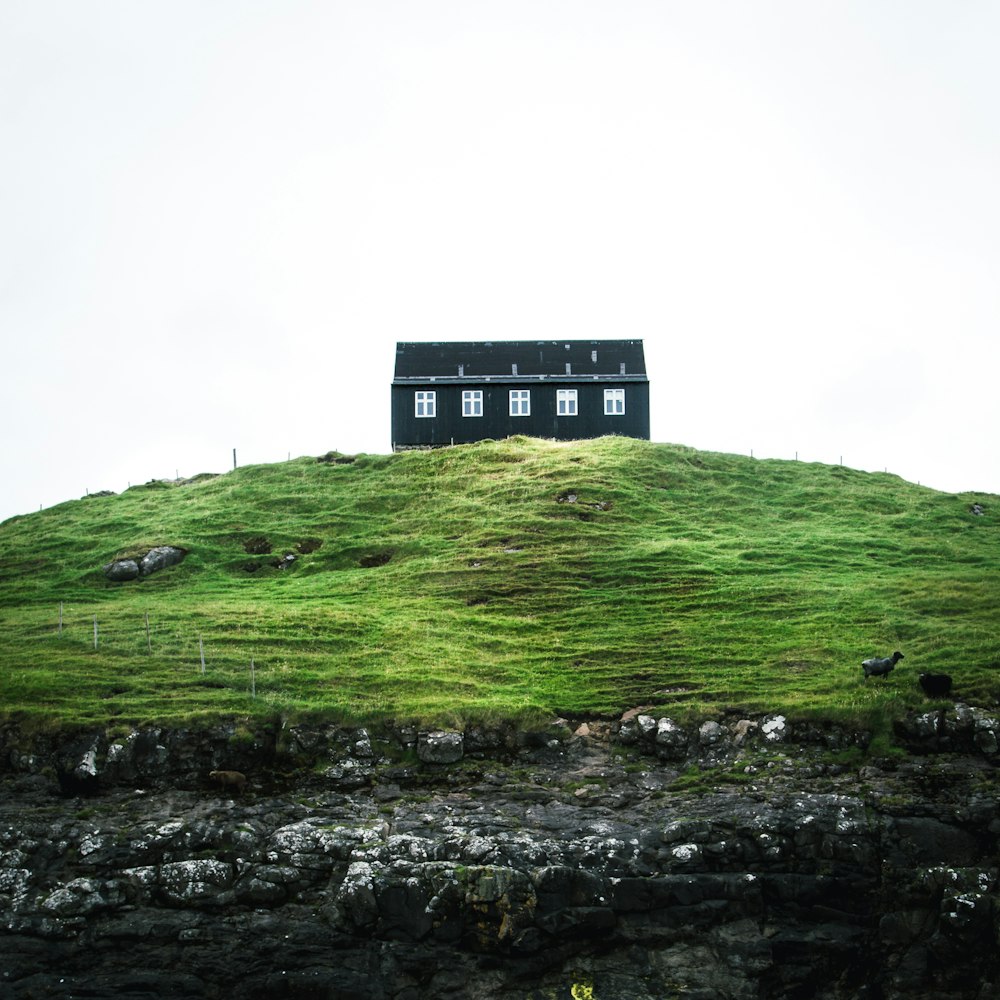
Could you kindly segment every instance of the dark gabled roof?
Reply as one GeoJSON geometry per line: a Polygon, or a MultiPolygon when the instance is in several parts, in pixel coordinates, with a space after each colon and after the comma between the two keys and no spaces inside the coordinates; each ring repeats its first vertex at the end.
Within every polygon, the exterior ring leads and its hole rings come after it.
{"type": "Polygon", "coordinates": [[[395,381],[434,378],[477,380],[488,377],[499,378],[548,376],[552,377],[621,378],[622,374],[645,379],[646,373],[642,340],[549,340],[543,341],[404,342],[396,343],[395,381]]]}

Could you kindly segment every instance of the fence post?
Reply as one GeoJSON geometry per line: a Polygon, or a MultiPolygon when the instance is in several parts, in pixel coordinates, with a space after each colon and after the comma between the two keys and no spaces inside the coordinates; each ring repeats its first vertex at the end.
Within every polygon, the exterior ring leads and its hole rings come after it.
{"type": "Polygon", "coordinates": [[[205,657],[204,651],[203,640],[201,635],[199,635],[199,647],[200,651],[201,671],[202,675],[206,672],[205,657]]]}

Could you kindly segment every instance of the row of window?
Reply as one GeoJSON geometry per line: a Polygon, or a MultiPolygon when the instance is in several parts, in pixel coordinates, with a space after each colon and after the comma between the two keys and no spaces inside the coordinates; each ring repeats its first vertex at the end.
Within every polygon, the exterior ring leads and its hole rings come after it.
{"type": "MultiPolygon", "coordinates": [[[[556,389],[556,411],[559,416],[578,416],[578,389],[556,389]]],[[[531,389],[509,390],[509,416],[531,416],[531,389]]],[[[415,416],[419,418],[436,418],[436,391],[415,391],[415,416]]],[[[483,390],[467,390],[462,392],[462,417],[483,417],[483,390]]],[[[625,415],[625,390],[621,388],[604,389],[604,415],[625,415]]]]}

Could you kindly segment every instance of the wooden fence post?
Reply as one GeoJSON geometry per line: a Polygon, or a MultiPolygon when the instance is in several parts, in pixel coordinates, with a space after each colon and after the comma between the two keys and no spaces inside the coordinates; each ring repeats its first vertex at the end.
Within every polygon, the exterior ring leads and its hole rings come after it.
{"type": "Polygon", "coordinates": [[[206,671],[205,656],[204,651],[203,640],[201,635],[199,635],[199,647],[200,651],[201,671],[203,675],[206,671]]]}

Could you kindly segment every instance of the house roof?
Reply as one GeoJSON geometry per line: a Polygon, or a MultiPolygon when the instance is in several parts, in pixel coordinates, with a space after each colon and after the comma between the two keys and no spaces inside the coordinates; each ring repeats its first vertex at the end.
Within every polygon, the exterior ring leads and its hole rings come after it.
{"type": "Polygon", "coordinates": [[[574,380],[584,378],[647,380],[642,340],[550,340],[544,341],[402,342],[397,342],[394,382],[448,379],[459,381],[474,381],[544,377],[574,380]]]}

